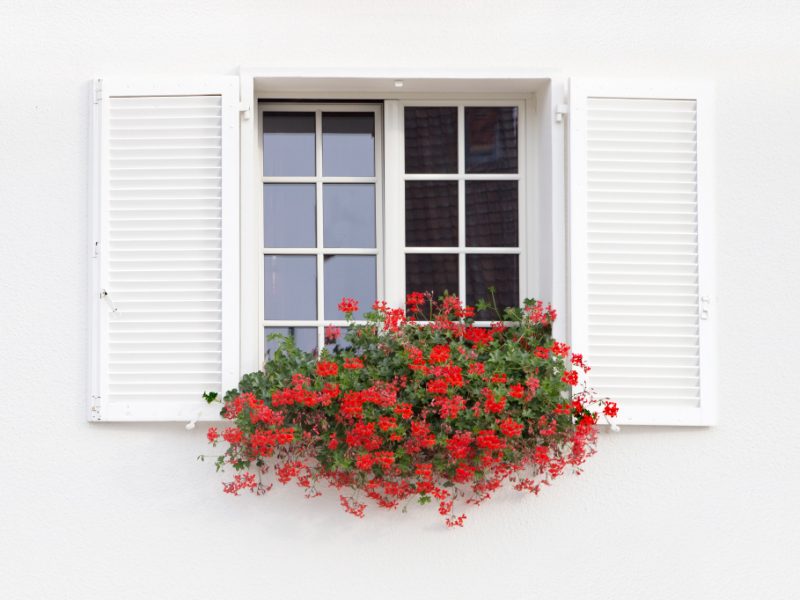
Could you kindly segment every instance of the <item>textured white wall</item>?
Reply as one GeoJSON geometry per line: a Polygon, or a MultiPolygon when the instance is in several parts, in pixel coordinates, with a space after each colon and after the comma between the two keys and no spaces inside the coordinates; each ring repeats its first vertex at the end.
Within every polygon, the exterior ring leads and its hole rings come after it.
{"type": "Polygon", "coordinates": [[[152,2],[0,0],[0,342],[0,379],[4,396],[0,413],[0,598],[15,599],[406,598],[712,599],[797,597],[800,475],[794,379],[799,358],[797,314],[800,208],[797,141],[800,137],[800,2],[545,1],[219,1],[152,2]],[[551,67],[576,76],[707,78],[717,81],[717,123],[720,421],[713,429],[632,428],[601,439],[601,449],[582,477],[564,479],[537,499],[512,495],[475,510],[464,531],[444,531],[432,511],[415,510],[409,515],[372,513],[360,522],[340,512],[334,494],[308,503],[291,487],[264,498],[223,496],[214,469],[193,459],[205,447],[201,428],[189,434],[179,425],[89,425],[84,419],[86,364],[87,81],[94,75],[205,72],[231,75],[240,64],[310,67],[551,67]]]}

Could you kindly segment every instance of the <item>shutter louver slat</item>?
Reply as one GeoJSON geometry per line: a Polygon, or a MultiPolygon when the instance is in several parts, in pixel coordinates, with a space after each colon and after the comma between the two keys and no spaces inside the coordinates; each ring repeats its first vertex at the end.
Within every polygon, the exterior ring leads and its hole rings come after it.
{"type": "Polygon", "coordinates": [[[228,279],[238,277],[237,261],[229,251],[239,245],[225,240],[238,235],[238,193],[238,111],[235,104],[236,81],[230,77],[191,85],[180,84],[108,86],[103,82],[103,106],[100,112],[100,237],[101,242],[100,287],[107,291],[116,311],[100,306],[99,383],[101,411],[93,408],[91,416],[94,420],[190,420],[216,413],[201,400],[205,391],[223,392],[230,385],[236,348],[236,311],[238,283],[228,279]]]}
{"type": "Polygon", "coordinates": [[[572,87],[571,136],[572,151],[571,230],[571,282],[573,343],[579,344],[593,366],[587,381],[598,393],[619,402],[623,423],[707,424],[711,421],[710,403],[700,396],[708,362],[703,363],[702,274],[701,234],[706,224],[699,193],[701,167],[699,145],[700,129],[698,96],[645,93],[626,93],[602,82],[572,87]]]}

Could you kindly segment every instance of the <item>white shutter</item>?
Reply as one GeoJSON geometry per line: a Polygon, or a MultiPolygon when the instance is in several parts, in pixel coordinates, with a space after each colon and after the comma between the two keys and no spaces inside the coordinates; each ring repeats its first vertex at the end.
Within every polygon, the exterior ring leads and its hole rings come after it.
{"type": "Polygon", "coordinates": [[[236,385],[238,374],[238,214],[239,145],[238,79],[233,76],[194,80],[180,79],[164,82],[97,79],[94,88],[94,159],[90,299],[93,325],[91,336],[92,359],[89,419],[96,421],[191,420],[218,417],[218,409],[207,406],[202,397],[204,391],[222,392],[236,385]]]}
{"type": "Polygon", "coordinates": [[[619,423],[665,425],[711,425],[715,419],[713,236],[712,89],[704,84],[572,80],[570,87],[569,213],[570,289],[570,338],[577,352],[583,351],[592,369],[587,380],[599,393],[619,402],[619,423]]]}

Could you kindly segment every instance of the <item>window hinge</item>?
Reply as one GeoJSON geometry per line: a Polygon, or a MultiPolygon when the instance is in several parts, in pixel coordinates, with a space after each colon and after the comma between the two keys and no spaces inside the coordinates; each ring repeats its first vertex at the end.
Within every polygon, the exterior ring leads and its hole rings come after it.
{"type": "Polygon", "coordinates": [[[251,100],[245,100],[240,102],[239,107],[239,112],[242,113],[243,120],[248,120],[252,117],[251,100]]]}
{"type": "Polygon", "coordinates": [[[700,299],[700,319],[705,320],[709,319],[710,309],[710,305],[711,301],[709,296],[702,296],[700,299]]]}
{"type": "Polygon", "coordinates": [[[89,417],[91,421],[102,421],[101,406],[101,397],[97,395],[92,395],[91,398],[90,414],[89,417]]]}
{"type": "Polygon", "coordinates": [[[96,79],[94,83],[94,103],[97,104],[102,100],[102,79],[96,79]]]}
{"type": "Polygon", "coordinates": [[[569,114],[569,108],[567,104],[557,104],[555,110],[555,123],[562,123],[565,115],[569,114]]]}

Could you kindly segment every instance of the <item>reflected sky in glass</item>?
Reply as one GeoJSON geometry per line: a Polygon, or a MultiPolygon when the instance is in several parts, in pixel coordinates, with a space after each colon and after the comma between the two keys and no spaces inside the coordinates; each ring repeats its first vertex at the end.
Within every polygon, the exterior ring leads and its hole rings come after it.
{"type": "Polygon", "coordinates": [[[314,184],[279,184],[269,183],[264,185],[264,246],[278,248],[287,247],[316,247],[316,193],[314,184]]]}
{"type": "Polygon", "coordinates": [[[263,141],[264,171],[264,176],[315,176],[315,113],[273,112],[266,112],[263,117],[264,137],[263,141]]]}
{"type": "Polygon", "coordinates": [[[316,353],[318,344],[316,327],[264,327],[265,343],[265,360],[274,355],[274,351],[280,346],[281,340],[266,340],[267,336],[275,333],[294,338],[295,344],[303,351],[312,353],[316,353]]]}
{"type": "Polygon", "coordinates": [[[313,320],[317,318],[316,301],[316,256],[276,255],[264,255],[264,318],[268,320],[313,320]]]}
{"type": "Polygon", "coordinates": [[[322,130],[323,176],[370,177],[375,176],[375,121],[373,113],[322,113],[322,130]]]}
{"type": "Polygon", "coordinates": [[[376,256],[326,255],[324,259],[324,275],[325,279],[324,302],[324,318],[329,320],[334,319],[343,319],[344,315],[336,308],[343,297],[355,298],[359,303],[359,310],[353,317],[359,320],[365,312],[369,312],[376,299],[377,290],[376,271],[376,256]]]}
{"type": "Polygon", "coordinates": [[[328,247],[375,248],[375,189],[373,184],[325,184],[323,188],[324,245],[328,247]]]}

